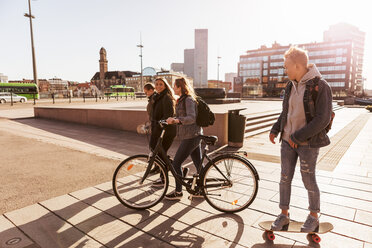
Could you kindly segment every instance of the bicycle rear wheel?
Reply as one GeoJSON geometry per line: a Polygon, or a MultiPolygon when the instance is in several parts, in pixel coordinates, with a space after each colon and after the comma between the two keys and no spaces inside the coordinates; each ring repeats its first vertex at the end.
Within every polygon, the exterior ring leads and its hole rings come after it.
{"type": "Polygon", "coordinates": [[[141,181],[148,166],[148,155],[136,155],[128,158],[121,162],[115,171],[113,178],[113,190],[118,200],[127,207],[134,209],[147,209],[157,204],[164,196],[167,190],[169,182],[167,174],[163,166],[161,166],[159,161],[155,160],[151,171],[142,184],[141,181]],[[154,187],[152,183],[159,179],[161,174],[165,185],[154,187]],[[158,171],[154,169],[158,167],[158,171]]]}
{"type": "Polygon", "coordinates": [[[208,203],[214,208],[220,211],[229,213],[241,211],[249,206],[254,200],[257,194],[258,188],[258,176],[256,171],[252,164],[246,159],[240,156],[233,154],[225,154],[215,158],[206,165],[202,179],[203,185],[203,193],[208,203]]]}

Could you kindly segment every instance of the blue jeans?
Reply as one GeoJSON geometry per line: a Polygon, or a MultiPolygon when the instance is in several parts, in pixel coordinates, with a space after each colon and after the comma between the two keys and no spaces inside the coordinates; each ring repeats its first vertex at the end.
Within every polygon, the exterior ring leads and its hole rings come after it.
{"type": "MultiPolygon", "coordinates": [[[[197,136],[195,137],[190,139],[186,139],[182,140],[174,158],[173,164],[172,164],[175,170],[178,175],[182,176],[182,170],[181,166],[184,161],[186,160],[189,155],[191,155],[192,160],[198,171],[201,164],[202,155],[201,152],[201,139],[197,136]]],[[[178,192],[182,192],[182,184],[178,183],[176,179],[175,184],[176,182],[176,191],[178,192]]]]}
{"type": "Polygon", "coordinates": [[[295,170],[296,165],[298,157],[300,158],[300,167],[302,178],[304,185],[308,193],[309,207],[309,211],[318,213],[320,210],[320,194],[316,179],[315,171],[317,158],[319,153],[319,148],[312,148],[308,146],[299,146],[295,148],[290,147],[289,143],[283,140],[281,144],[281,168],[280,191],[280,202],[279,207],[284,210],[289,209],[290,198],[291,194],[291,184],[295,170]]]}

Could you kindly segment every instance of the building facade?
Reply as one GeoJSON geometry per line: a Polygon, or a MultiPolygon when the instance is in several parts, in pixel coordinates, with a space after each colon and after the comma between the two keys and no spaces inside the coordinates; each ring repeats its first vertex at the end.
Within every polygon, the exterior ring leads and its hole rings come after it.
{"type": "Polygon", "coordinates": [[[2,73],[0,73],[0,83],[8,83],[8,76],[7,76],[2,73]]]}
{"type": "Polygon", "coordinates": [[[204,88],[208,87],[208,29],[195,29],[195,39],[194,62],[194,83],[196,88],[204,88]]]}
{"type": "Polygon", "coordinates": [[[184,52],[184,74],[185,74],[189,77],[194,78],[194,49],[185,49],[184,52]]]}
{"type": "Polygon", "coordinates": [[[185,73],[184,72],[184,63],[172,63],[171,66],[171,70],[175,72],[185,73]]]}
{"type": "Polygon", "coordinates": [[[124,85],[126,84],[126,80],[128,77],[132,77],[134,75],[139,74],[138,72],[126,71],[108,71],[108,65],[107,54],[106,50],[102,47],[99,52],[100,56],[99,65],[99,72],[96,72],[92,78],[90,82],[95,85],[96,85],[98,89],[102,92],[109,88],[110,88],[111,85],[124,85]]]}
{"type": "MultiPolygon", "coordinates": [[[[363,92],[362,67],[363,57],[363,50],[361,50],[362,42],[357,43],[351,38],[343,39],[331,39],[332,35],[329,33],[325,33],[325,37],[326,41],[302,44],[297,45],[307,50],[309,57],[309,63],[315,64],[324,78],[330,85],[335,97],[344,97],[350,95],[361,95],[363,92]]],[[[242,96],[279,96],[283,91],[289,79],[285,73],[283,66],[284,64],[284,53],[289,49],[290,45],[283,46],[275,42],[271,47],[261,46],[261,48],[253,50],[248,50],[245,55],[241,55],[238,65],[238,76],[242,82],[242,96]]],[[[331,26],[330,30],[333,30],[331,26]]]]}
{"type": "Polygon", "coordinates": [[[350,89],[355,95],[359,95],[363,93],[364,84],[363,79],[362,73],[363,69],[364,45],[365,41],[365,32],[360,31],[357,27],[344,23],[339,23],[334,25],[330,26],[329,30],[325,31],[323,36],[324,42],[334,42],[347,39],[351,40],[353,44],[351,56],[351,69],[350,67],[352,77],[350,83],[350,89]]]}

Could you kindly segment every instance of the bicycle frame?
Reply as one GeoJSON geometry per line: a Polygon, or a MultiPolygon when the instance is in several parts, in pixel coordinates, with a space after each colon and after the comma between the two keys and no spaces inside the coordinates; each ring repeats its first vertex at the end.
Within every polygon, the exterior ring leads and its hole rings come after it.
{"type": "MultiPolygon", "coordinates": [[[[140,183],[141,185],[148,175],[158,154],[162,155],[159,158],[164,164],[165,169],[170,170],[177,182],[184,186],[189,190],[193,190],[195,183],[191,186],[183,180],[188,180],[188,181],[192,180],[196,181],[196,179],[200,180],[199,176],[203,171],[203,167],[202,165],[205,158],[210,162],[214,164],[213,165],[217,170],[223,176],[225,180],[230,183],[230,181],[220,170],[212,161],[207,154],[208,149],[208,145],[203,149],[203,153],[202,158],[200,164],[198,168],[197,174],[194,174],[192,178],[188,178],[178,175],[174,169],[170,160],[166,154],[162,145],[162,141],[165,133],[164,122],[163,124],[159,122],[162,129],[162,131],[160,136],[155,147],[154,151],[149,153],[149,162],[145,172],[140,183]],[[166,158],[164,162],[162,158],[166,158]]],[[[215,186],[221,186],[220,184],[215,186]]],[[[213,185],[209,185],[210,188],[213,185]]]]}

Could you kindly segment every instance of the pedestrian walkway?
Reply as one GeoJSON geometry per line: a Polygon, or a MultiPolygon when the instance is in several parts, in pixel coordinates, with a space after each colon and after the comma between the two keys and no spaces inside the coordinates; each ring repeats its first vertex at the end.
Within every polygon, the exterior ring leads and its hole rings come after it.
{"type": "MultiPolygon", "coordinates": [[[[331,222],[334,226],[334,231],[321,235],[322,241],[319,246],[309,242],[304,234],[278,233],[273,244],[263,239],[263,231],[258,227],[258,223],[265,220],[273,220],[278,213],[278,204],[279,200],[278,183],[280,176],[280,144],[271,144],[268,140],[268,132],[245,140],[244,150],[248,151],[248,157],[258,170],[260,176],[259,191],[256,199],[248,209],[236,214],[223,214],[213,209],[202,199],[194,199],[191,203],[186,196],[179,202],[169,202],[164,200],[153,208],[142,211],[131,210],[120,204],[113,194],[110,181],[42,201],[26,207],[5,213],[0,216],[0,247],[231,247],[349,247],[372,248],[372,156],[370,152],[372,145],[372,115],[363,109],[353,109],[345,108],[337,111],[333,127],[329,134],[333,143],[321,152],[319,160],[318,181],[321,194],[321,221],[331,222]]],[[[7,128],[9,132],[48,143],[55,144],[104,157],[122,159],[124,154],[130,155],[142,147],[147,140],[142,136],[117,137],[118,132],[80,125],[30,119],[16,121],[0,120],[1,129],[7,128]],[[132,146],[127,144],[129,139],[136,145],[132,146]]],[[[299,170],[297,170],[292,184],[291,219],[302,222],[307,216],[307,193],[303,186],[299,170]]]]}

